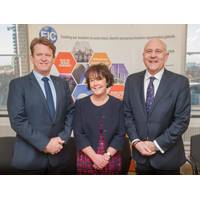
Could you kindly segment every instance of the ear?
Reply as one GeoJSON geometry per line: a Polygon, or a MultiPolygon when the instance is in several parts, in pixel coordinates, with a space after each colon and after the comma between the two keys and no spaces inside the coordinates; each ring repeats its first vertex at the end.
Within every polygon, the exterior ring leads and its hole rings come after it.
{"type": "Polygon", "coordinates": [[[33,62],[33,56],[32,55],[28,56],[30,57],[31,62],[33,62]]]}
{"type": "Polygon", "coordinates": [[[165,56],[165,62],[167,62],[169,56],[169,52],[167,52],[165,56]]]}

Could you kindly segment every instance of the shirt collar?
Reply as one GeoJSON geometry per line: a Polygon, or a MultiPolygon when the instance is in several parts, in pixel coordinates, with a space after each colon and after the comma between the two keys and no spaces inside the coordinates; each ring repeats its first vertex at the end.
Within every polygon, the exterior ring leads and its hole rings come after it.
{"type": "MultiPolygon", "coordinates": [[[[159,72],[154,75],[155,78],[160,81],[164,72],[164,68],[162,68],[159,72]]],[[[146,70],[145,77],[145,81],[147,81],[152,75],[147,71],[149,70],[146,70]]]]}
{"type": "MultiPolygon", "coordinates": [[[[33,74],[34,74],[37,80],[41,81],[41,80],[44,76],[39,73],[37,71],[33,70],[33,74]]],[[[51,80],[50,75],[44,77],[46,77],[50,78],[48,79],[51,80]]]]}

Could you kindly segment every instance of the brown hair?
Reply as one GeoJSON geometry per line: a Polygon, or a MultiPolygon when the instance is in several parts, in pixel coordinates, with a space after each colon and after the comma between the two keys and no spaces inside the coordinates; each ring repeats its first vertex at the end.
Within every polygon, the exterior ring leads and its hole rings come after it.
{"type": "Polygon", "coordinates": [[[100,79],[105,78],[107,83],[107,88],[113,85],[114,81],[114,79],[113,75],[109,69],[108,70],[108,66],[102,63],[98,64],[95,64],[90,66],[86,72],[85,76],[88,89],[90,90],[91,89],[90,86],[89,78],[92,74],[93,75],[95,79],[102,80],[100,79]]]}
{"type": "Polygon", "coordinates": [[[34,38],[31,43],[30,46],[31,55],[33,56],[34,50],[34,46],[38,44],[42,44],[49,47],[52,51],[53,53],[53,57],[55,57],[56,48],[55,45],[46,38],[45,37],[41,37],[39,38],[34,38]]]}

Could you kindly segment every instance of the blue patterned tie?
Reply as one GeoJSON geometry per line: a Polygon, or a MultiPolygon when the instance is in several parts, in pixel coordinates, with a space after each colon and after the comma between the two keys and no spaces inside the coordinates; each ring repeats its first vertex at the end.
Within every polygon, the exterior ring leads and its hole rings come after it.
{"type": "Polygon", "coordinates": [[[146,102],[146,110],[148,114],[151,109],[153,103],[154,97],[154,88],[153,81],[157,78],[153,77],[150,77],[150,81],[147,89],[146,102]]]}
{"type": "Polygon", "coordinates": [[[55,114],[55,110],[53,98],[51,89],[48,80],[49,82],[49,78],[45,77],[44,78],[43,76],[42,81],[44,81],[44,85],[46,96],[46,98],[48,106],[50,113],[52,119],[54,119],[55,114]]]}

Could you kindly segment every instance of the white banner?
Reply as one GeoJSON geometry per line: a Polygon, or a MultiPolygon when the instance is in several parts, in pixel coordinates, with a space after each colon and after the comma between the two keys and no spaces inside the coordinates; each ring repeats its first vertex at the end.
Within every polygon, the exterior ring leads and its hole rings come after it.
{"type": "Polygon", "coordinates": [[[158,37],[162,39],[166,42],[170,55],[167,63],[166,64],[166,68],[177,73],[183,73],[185,64],[186,25],[106,25],[49,25],[29,25],[29,42],[35,37],[43,36],[48,38],[56,45],[57,49],[55,63],[52,70],[53,74],[62,76],[62,77],[67,79],[70,83],[71,90],[74,91],[72,95],[74,99],[82,97],[90,93],[85,86],[84,73],[87,69],[88,65],[100,62],[107,64],[110,68],[115,78],[115,85],[111,89],[111,94],[120,98],[122,98],[123,85],[129,73],[130,74],[145,69],[142,56],[144,45],[150,39],[154,37],[158,37]]]}

